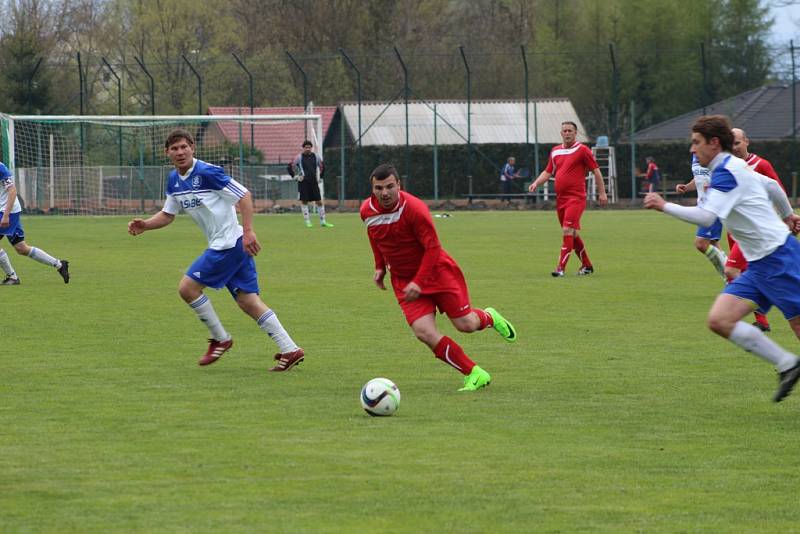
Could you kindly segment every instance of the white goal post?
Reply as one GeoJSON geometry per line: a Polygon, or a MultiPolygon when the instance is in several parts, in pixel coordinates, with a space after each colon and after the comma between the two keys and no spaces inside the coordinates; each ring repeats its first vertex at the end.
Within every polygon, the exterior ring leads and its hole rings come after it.
{"type": "Polygon", "coordinates": [[[10,115],[0,113],[0,141],[2,145],[2,160],[15,176],[18,191],[27,210],[37,212],[103,214],[156,211],[163,205],[166,176],[172,168],[164,150],[164,141],[173,129],[187,130],[195,138],[197,158],[223,167],[228,174],[251,190],[257,212],[267,209],[278,201],[291,201],[297,198],[296,182],[289,177],[287,167],[293,157],[300,152],[303,139],[307,136],[314,140],[316,150],[322,153],[323,128],[321,115],[313,114],[154,116],[78,116],[10,115]]]}

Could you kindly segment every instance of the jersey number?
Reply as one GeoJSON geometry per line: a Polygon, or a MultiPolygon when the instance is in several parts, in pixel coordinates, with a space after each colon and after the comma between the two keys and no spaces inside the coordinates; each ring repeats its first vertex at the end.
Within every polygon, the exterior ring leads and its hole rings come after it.
{"type": "Polygon", "coordinates": [[[202,200],[199,198],[191,198],[193,199],[189,199],[183,200],[181,201],[181,205],[183,209],[188,209],[197,207],[202,205],[202,200]]]}

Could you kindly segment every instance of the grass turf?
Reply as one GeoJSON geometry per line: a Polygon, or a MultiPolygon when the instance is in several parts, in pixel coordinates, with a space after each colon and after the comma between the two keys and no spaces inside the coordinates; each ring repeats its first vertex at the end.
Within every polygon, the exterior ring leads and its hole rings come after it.
{"type": "MultiPolygon", "coordinates": [[[[460,334],[441,316],[438,323],[494,378],[489,389],[460,394],[461,376],[440,362],[411,334],[392,295],[373,287],[371,251],[358,215],[332,215],[336,229],[305,228],[299,215],[258,216],[254,225],[264,248],[257,260],[263,297],[307,353],[307,361],[285,375],[266,373],[276,348],[224,292],[208,292],[236,345],[220,362],[206,369],[196,366],[208,333],[175,292],[181,273],[205,246],[199,230],[184,216],[167,228],[134,238],[125,233],[126,218],[25,217],[29,243],[70,260],[74,279],[66,286],[54,270],[11,254],[23,285],[0,288],[4,320],[0,401],[0,531],[283,531],[288,532],[773,531],[797,529],[791,498],[795,490],[798,395],[778,405],[769,402],[777,381],[770,366],[706,331],[703,319],[722,282],[705,259],[692,248],[693,228],[655,213],[594,211],[585,214],[583,236],[597,273],[589,277],[572,276],[579,266],[573,256],[565,279],[550,278],[561,240],[553,212],[460,212],[436,222],[443,244],[465,271],[475,307],[495,306],[517,326],[519,342],[507,345],[494,331],[460,334]],[[404,398],[397,414],[389,418],[368,418],[357,403],[361,384],[379,375],[396,381],[404,398]]],[[[798,343],[776,310],[771,337],[794,351],[798,343]]]]}

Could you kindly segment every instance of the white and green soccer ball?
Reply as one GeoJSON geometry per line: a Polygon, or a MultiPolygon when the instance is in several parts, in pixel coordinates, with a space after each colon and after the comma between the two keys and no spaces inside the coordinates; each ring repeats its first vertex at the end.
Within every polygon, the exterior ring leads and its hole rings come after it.
{"type": "Polygon", "coordinates": [[[361,405],[368,414],[372,416],[388,416],[394,414],[399,407],[401,396],[399,389],[391,380],[384,378],[374,378],[365,384],[361,390],[360,399],[361,405]]]}

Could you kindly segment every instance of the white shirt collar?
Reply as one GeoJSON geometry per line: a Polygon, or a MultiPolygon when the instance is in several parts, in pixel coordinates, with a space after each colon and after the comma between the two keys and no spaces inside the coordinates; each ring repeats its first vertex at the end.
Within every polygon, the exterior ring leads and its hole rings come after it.
{"type": "Polygon", "coordinates": [[[707,167],[709,171],[713,171],[716,167],[722,163],[727,157],[731,155],[728,151],[722,151],[715,156],[709,163],[707,167]]]}
{"type": "Polygon", "coordinates": [[[192,161],[192,166],[188,169],[185,175],[180,174],[180,171],[178,171],[178,175],[182,180],[186,180],[191,174],[198,160],[194,157],[192,161]]]}

